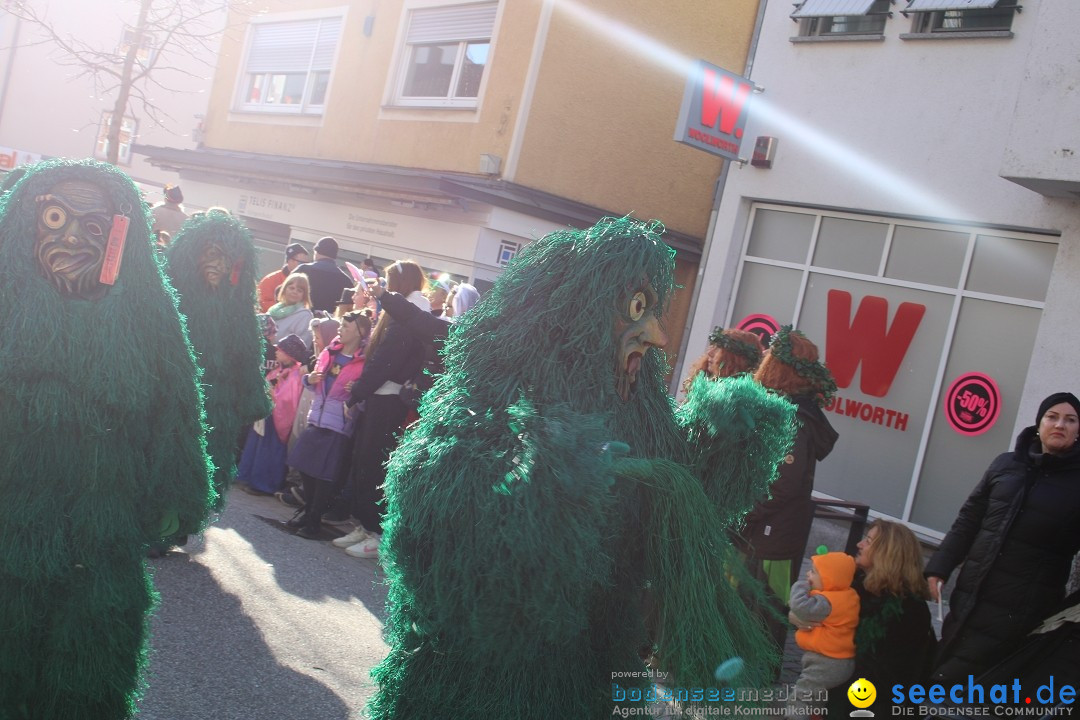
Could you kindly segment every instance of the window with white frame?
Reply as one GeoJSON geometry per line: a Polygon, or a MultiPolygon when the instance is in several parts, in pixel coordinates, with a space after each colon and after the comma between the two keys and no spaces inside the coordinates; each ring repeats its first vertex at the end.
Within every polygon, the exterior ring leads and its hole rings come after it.
{"type": "Polygon", "coordinates": [[[326,101],[334,61],[342,29],[342,20],[340,16],[284,21],[257,22],[251,25],[247,55],[243,70],[237,108],[249,111],[296,114],[321,114],[326,101]]]}
{"type": "Polygon", "coordinates": [[[1014,14],[1020,11],[1021,7],[1016,0],[911,0],[903,14],[913,14],[912,34],[965,32],[986,33],[1011,31],[1014,14]]]}
{"type": "Polygon", "coordinates": [[[475,108],[477,104],[484,70],[487,65],[498,2],[410,9],[393,102],[402,106],[475,108]]]}
{"type": "MultiPolygon", "coordinates": [[[[138,123],[136,119],[126,115],[122,121],[119,135],[117,163],[123,165],[131,165],[131,145],[137,134],[138,123]]],[[[94,158],[100,160],[108,160],[109,144],[108,138],[113,116],[112,111],[102,111],[94,152],[94,158]]]]}
{"type": "Polygon", "coordinates": [[[866,35],[883,35],[886,21],[891,14],[890,7],[890,0],[803,0],[791,17],[799,22],[799,36],[804,37],[866,35]]]}

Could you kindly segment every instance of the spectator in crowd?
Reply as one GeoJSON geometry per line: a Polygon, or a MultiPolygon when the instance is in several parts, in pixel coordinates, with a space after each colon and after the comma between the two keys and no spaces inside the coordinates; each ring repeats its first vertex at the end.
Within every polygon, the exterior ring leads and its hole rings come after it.
{"type": "MultiPolygon", "coordinates": [[[[337,319],[316,317],[311,320],[309,327],[313,338],[313,353],[302,372],[314,372],[316,364],[324,349],[337,337],[340,324],[337,319]]],[[[307,419],[315,394],[313,388],[303,387],[288,444],[290,451],[295,444],[297,439],[307,426],[307,419]]],[[[282,491],[275,494],[282,503],[294,508],[301,508],[304,503],[301,475],[295,469],[289,468],[286,477],[287,487],[282,491]]]]}
{"type": "Polygon", "coordinates": [[[431,306],[431,314],[436,317],[442,317],[445,309],[445,304],[448,298],[451,288],[451,281],[449,275],[443,273],[436,275],[434,273],[429,282],[429,289],[427,297],[431,306]]]}
{"type": "Polygon", "coordinates": [[[471,284],[462,282],[455,286],[447,300],[447,314],[451,322],[455,323],[463,314],[474,306],[479,301],[480,297],[479,293],[475,287],[471,284]]]}
{"type": "Polygon", "coordinates": [[[374,259],[370,257],[366,257],[361,262],[361,269],[365,278],[377,278],[382,276],[382,270],[375,264],[374,259]]]}
{"type": "MultiPolygon", "coordinates": [[[[400,396],[403,385],[415,377],[425,361],[426,353],[424,344],[393,318],[389,312],[382,312],[376,325],[368,349],[364,373],[351,389],[349,404],[365,403],[365,418],[355,452],[352,471],[354,508],[353,515],[360,523],[350,538],[354,542],[345,549],[351,556],[377,558],[381,535],[382,487],[385,477],[385,464],[401,430],[409,409],[400,396]]],[[[420,266],[412,260],[401,260],[386,268],[387,291],[399,294],[425,312],[430,312],[430,305],[423,295],[425,276],[420,266]]]]}
{"type": "Polygon", "coordinates": [[[364,345],[370,331],[370,321],[360,313],[349,313],[342,319],[338,336],[323,351],[316,362],[315,371],[304,376],[304,385],[314,390],[314,396],[307,418],[307,426],[288,455],[287,463],[299,471],[303,480],[304,507],[287,523],[301,538],[318,539],[323,515],[329,508],[335,496],[335,483],[341,475],[341,466],[348,455],[355,411],[346,412],[345,401],[364,368],[364,345]]]}
{"type": "Polygon", "coordinates": [[[260,334],[264,340],[265,349],[263,366],[266,373],[275,368],[277,361],[277,350],[275,346],[277,335],[277,327],[275,321],[267,313],[257,313],[256,318],[260,334]]]}
{"type": "Polygon", "coordinates": [[[269,372],[266,379],[271,391],[273,410],[265,420],[258,421],[249,431],[238,467],[237,482],[242,489],[252,494],[270,495],[280,490],[285,480],[287,446],[292,430],[303,386],[301,378],[310,355],[307,345],[295,333],[284,337],[275,345],[277,366],[269,372]]]}
{"type": "Polygon", "coordinates": [[[788,707],[788,718],[805,715],[806,697],[812,697],[814,707],[818,699],[824,697],[827,690],[838,685],[851,675],[855,665],[855,633],[859,618],[860,596],[851,586],[856,568],[855,560],[843,552],[829,552],[811,556],[812,566],[805,579],[793,583],[790,592],[790,620],[798,628],[795,634],[796,643],[804,651],[800,674],[795,684],[795,699],[788,707]]]}
{"type": "Polygon", "coordinates": [[[356,309],[354,305],[354,300],[355,292],[353,288],[342,289],[340,299],[336,302],[334,314],[334,317],[340,320],[346,313],[351,312],[356,309]]]}
{"type": "Polygon", "coordinates": [[[267,312],[272,305],[278,300],[278,290],[283,284],[287,276],[299,265],[310,261],[310,257],[304,246],[297,242],[287,245],[285,253],[285,263],[281,268],[264,276],[258,283],[258,300],[262,312],[267,312]]]}
{"type": "Polygon", "coordinates": [[[312,317],[309,280],[305,274],[295,272],[290,274],[278,291],[278,302],[266,312],[276,322],[277,334],[283,337],[292,334],[298,335],[308,348],[312,348],[312,336],[310,324],[312,317]]]}
{"type": "Polygon", "coordinates": [[[738,542],[746,553],[749,571],[765,584],[775,605],[774,612],[763,612],[779,649],[783,647],[788,627],[775,618],[787,603],[790,586],[797,578],[813,519],[814,507],[811,499],[816,465],[831,452],[838,436],[820,408],[837,388],[830,373],[818,360],[818,349],[805,335],[785,325],[775,335],[753,378],[765,388],[780,394],[796,405],[798,429],[793,446],[780,467],[779,476],[770,487],[770,497],[756,505],[746,517],[738,542]]]}
{"type": "MultiPolygon", "coordinates": [[[[857,569],[853,586],[860,598],[858,626],[855,637],[855,666],[853,674],[835,686],[843,690],[859,678],[871,679],[878,688],[890,688],[896,684],[904,685],[923,684],[928,676],[937,643],[927,602],[928,592],[922,573],[922,551],[918,540],[907,526],[878,518],[873,522],[858,545],[856,560],[857,569]]],[[[847,714],[850,708],[845,692],[830,693],[830,715],[847,714]]],[[[889,714],[891,703],[887,694],[881,692],[870,709],[878,718],[889,714]]]]}
{"type": "Polygon", "coordinates": [[[314,246],[315,260],[298,266],[293,272],[301,272],[308,276],[310,282],[311,304],[313,309],[323,311],[329,314],[334,312],[336,303],[343,290],[353,287],[354,282],[350,275],[336,264],[339,248],[337,241],[332,237],[327,236],[320,239],[314,246]]]}
{"type": "Polygon", "coordinates": [[[725,329],[717,326],[709,336],[709,345],[705,353],[691,365],[683,385],[683,391],[687,392],[691,383],[698,375],[703,374],[712,379],[729,377],[742,373],[754,373],[762,360],[763,350],[759,336],[751,332],[733,328],[725,329]]]}
{"type": "Polygon", "coordinates": [[[956,567],[964,563],[950,600],[950,611],[943,624],[941,644],[931,682],[950,683],[976,676],[1001,660],[1062,601],[1073,557],[1080,549],[1080,451],[1077,440],[1080,429],[1080,400],[1070,392],[1057,392],[1045,398],[1039,406],[1035,424],[1019,432],[1013,452],[998,455],[966,501],[946,537],[925,568],[930,596],[939,600],[942,586],[956,567]]]}
{"type": "Polygon", "coordinates": [[[187,219],[188,215],[182,205],[184,198],[182,191],[178,185],[167,184],[164,189],[164,198],[162,202],[152,207],[151,212],[153,219],[152,231],[155,235],[158,243],[163,243],[167,247],[169,239],[175,238],[181,227],[187,219]],[[159,232],[167,233],[168,239],[162,238],[159,232]]]}

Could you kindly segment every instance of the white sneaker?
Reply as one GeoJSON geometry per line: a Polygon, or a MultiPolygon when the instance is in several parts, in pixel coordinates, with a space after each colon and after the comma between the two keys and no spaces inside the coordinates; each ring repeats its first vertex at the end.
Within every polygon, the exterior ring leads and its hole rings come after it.
{"type": "Polygon", "coordinates": [[[357,544],[371,536],[362,526],[357,526],[353,531],[343,536],[332,540],[332,544],[340,548],[348,548],[349,546],[357,544]]]}
{"type": "Polygon", "coordinates": [[[379,553],[379,548],[381,537],[377,535],[371,534],[366,539],[345,549],[345,552],[351,556],[361,558],[377,558],[379,553]]]}

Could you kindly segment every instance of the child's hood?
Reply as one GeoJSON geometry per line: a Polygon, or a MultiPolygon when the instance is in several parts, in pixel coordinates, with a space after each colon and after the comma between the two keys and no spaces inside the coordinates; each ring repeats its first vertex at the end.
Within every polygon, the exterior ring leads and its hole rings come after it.
{"type": "Polygon", "coordinates": [[[811,558],[814,566],[821,577],[824,591],[841,590],[850,587],[853,580],[856,567],[854,558],[846,553],[838,552],[830,552],[822,555],[816,555],[811,558]]]}

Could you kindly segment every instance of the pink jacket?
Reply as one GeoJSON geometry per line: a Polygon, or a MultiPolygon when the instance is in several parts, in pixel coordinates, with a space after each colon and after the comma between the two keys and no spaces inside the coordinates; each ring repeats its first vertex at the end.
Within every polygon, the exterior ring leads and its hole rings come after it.
{"type": "Polygon", "coordinates": [[[303,387],[302,378],[305,368],[298,363],[289,367],[276,367],[267,374],[266,380],[272,386],[273,408],[272,415],[274,426],[279,438],[284,445],[288,443],[303,387]]]}

